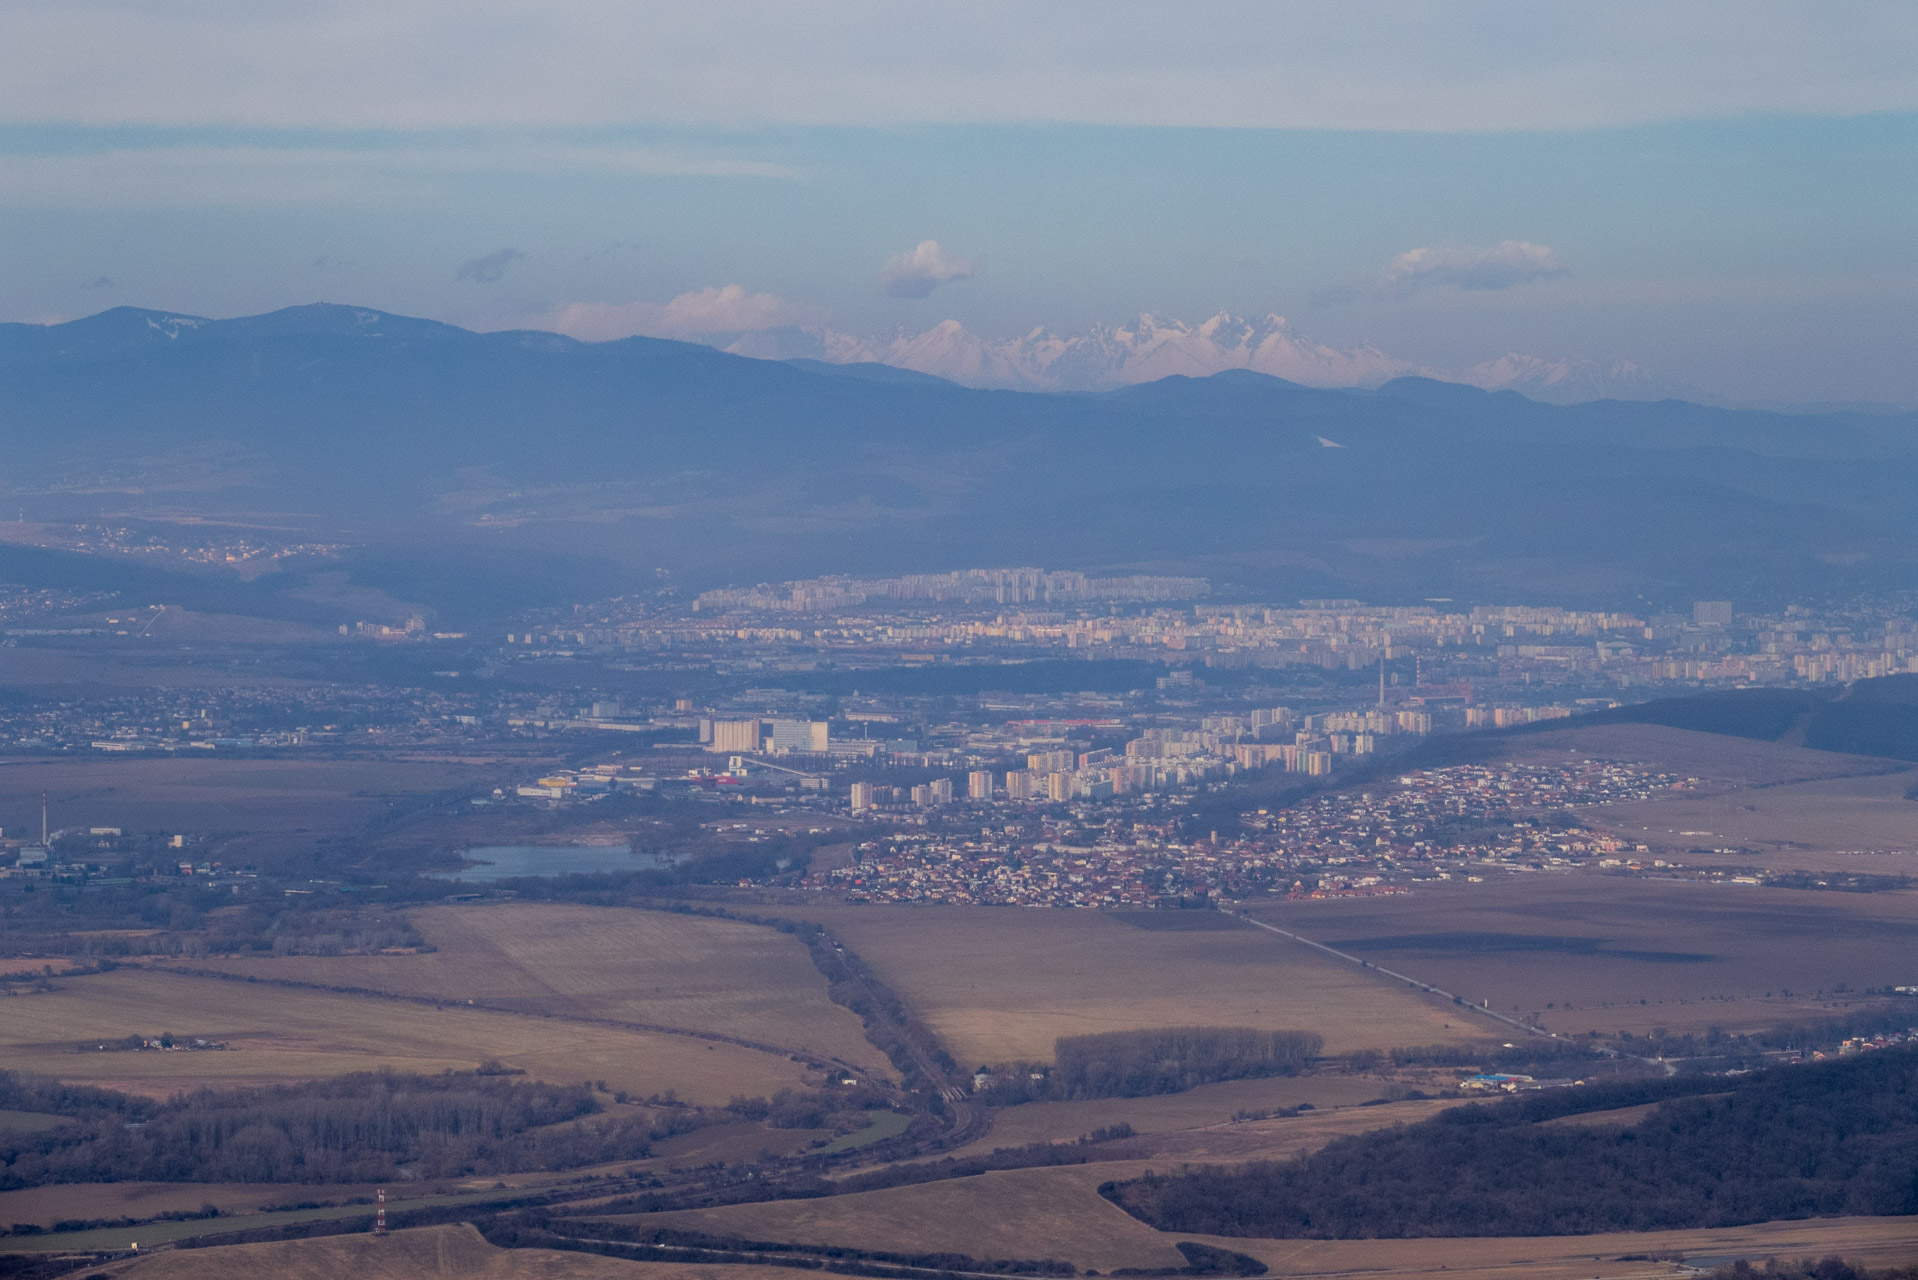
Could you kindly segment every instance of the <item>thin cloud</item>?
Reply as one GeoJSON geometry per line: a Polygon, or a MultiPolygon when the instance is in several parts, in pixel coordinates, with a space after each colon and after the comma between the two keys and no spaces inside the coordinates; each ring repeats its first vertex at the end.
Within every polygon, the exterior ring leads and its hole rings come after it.
{"type": "Polygon", "coordinates": [[[1471,131],[1588,128],[1667,120],[1801,113],[1844,116],[1918,108],[1918,9],[1891,2],[1812,7],[1799,0],[1619,0],[1603,5],[1538,5],[1509,0],[1382,0],[1362,8],[1321,0],[1279,5],[1230,0],[1207,7],[1205,21],[1167,22],[1165,7],[1132,0],[1095,4],[918,6],[847,0],[801,5],[745,0],[678,6],[595,0],[539,5],[527,0],[331,0],[324,4],[128,4],[121,0],[9,5],[7,39],[0,42],[0,117],[14,123],[439,130],[484,127],[724,126],[1054,122],[1157,126],[1471,131]]]}
{"type": "Polygon", "coordinates": [[[638,335],[674,338],[698,338],[786,328],[808,328],[825,324],[825,312],[769,293],[753,293],[736,284],[682,293],[665,304],[646,302],[616,303],[575,302],[555,307],[539,322],[542,327],[588,341],[602,341],[638,335]]]}
{"type": "Polygon", "coordinates": [[[195,208],[418,203],[446,199],[455,180],[492,175],[521,175],[537,178],[595,175],[629,178],[665,176],[797,180],[803,172],[792,167],[710,150],[614,145],[533,145],[503,142],[498,145],[321,147],[237,145],[169,145],[81,150],[68,154],[0,153],[0,207],[63,208],[195,208]]]}
{"type": "Polygon", "coordinates": [[[1429,287],[1448,287],[1476,291],[1501,290],[1565,275],[1567,271],[1556,251],[1546,246],[1519,240],[1506,240],[1493,247],[1416,248],[1398,255],[1376,271],[1349,282],[1313,294],[1317,305],[1331,306],[1370,301],[1401,301],[1429,287]]]}
{"type": "Polygon", "coordinates": [[[466,261],[459,266],[454,278],[481,284],[493,283],[502,278],[506,271],[513,262],[524,259],[526,255],[519,249],[504,247],[496,252],[466,261]]]}
{"type": "Polygon", "coordinates": [[[904,298],[924,298],[944,283],[972,278],[976,273],[975,262],[952,255],[935,240],[925,240],[909,251],[890,258],[881,269],[881,288],[889,296],[904,298]]]}
{"type": "Polygon", "coordinates": [[[117,281],[107,275],[102,275],[84,283],[79,287],[84,290],[103,290],[117,288],[117,281]]]}

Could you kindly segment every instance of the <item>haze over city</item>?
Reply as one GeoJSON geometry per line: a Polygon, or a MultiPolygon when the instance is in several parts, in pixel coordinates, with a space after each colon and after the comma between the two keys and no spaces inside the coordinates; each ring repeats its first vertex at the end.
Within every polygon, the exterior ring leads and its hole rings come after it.
{"type": "Polygon", "coordinates": [[[1388,1276],[1427,1280],[1918,1280],[1918,119],[1918,9],[1886,3],[880,3],[0,0],[0,1278],[714,1280],[1388,1276]]]}

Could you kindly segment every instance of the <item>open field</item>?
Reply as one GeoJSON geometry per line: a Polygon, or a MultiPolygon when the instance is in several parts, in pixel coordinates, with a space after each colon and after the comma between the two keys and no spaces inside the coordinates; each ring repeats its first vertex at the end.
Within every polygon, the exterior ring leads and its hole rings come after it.
{"type": "Polygon", "coordinates": [[[57,647],[21,646],[0,650],[0,688],[19,687],[44,691],[47,687],[97,690],[101,688],[181,688],[212,687],[291,688],[310,684],[308,680],[263,674],[258,666],[248,663],[246,669],[235,671],[231,660],[236,651],[204,650],[185,655],[177,650],[153,651],[147,644],[127,639],[57,647]]]}
{"type": "Polygon", "coordinates": [[[162,1253],[101,1268],[107,1274],[132,1280],[254,1280],[270,1276],[277,1280],[336,1280],[347,1275],[359,1280],[772,1280],[784,1277],[817,1276],[817,1272],[774,1267],[630,1262],[587,1254],[544,1250],[501,1250],[489,1245],[469,1226],[461,1224],[395,1232],[382,1241],[363,1234],[279,1243],[229,1246],[162,1253]]]}
{"type": "Polygon", "coordinates": [[[193,965],[267,978],[421,995],[565,1017],[607,1019],[716,1033],[837,1057],[889,1078],[887,1060],[865,1040],[857,1016],[828,1000],[826,983],[799,940],[776,930],[727,920],[633,909],[526,903],[433,907],[407,913],[415,928],[439,950],[423,954],[194,961],[193,965]]]}
{"type": "Polygon", "coordinates": [[[1152,1229],[1096,1195],[1099,1183],[1137,1176],[1148,1167],[1169,1168],[1178,1164],[1288,1157],[1316,1149],[1334,1137],[1422,1119],[1453,1103],[1417,1102],[1209,1128],[1168,1131],[1116,1145],[1128,1157],[1087,1165],[1015,1170],[820,1199],[781,1201],[647,1215],[623,1219],[752,1238],[886,1250],[955,1250],[980,1258],[1065,1258],[1084,1268],[1183,1266],[1171,1236],[1152,1229]]]}
{"type": "Polygon", "coordinates": [[[1141,1136],[1228,1123],[1236,1112],[1277,1109],[1307,1103],[1322,1111],[1380,1098],[1388,1088],[1386,1081],[1366,1075],[1318,1074],[1303,1076],[1239,1080],[1201,1086],[1181,1093],[1135,1098],[1114,1098],[1026,1104],[997,1111],[990,1134],[956,1153],[966,1156],[1029,1143],[1070,1141],[1101,1128],[1127,1122],[1141,1136]]]}
{"type": "Polygon", "coordinates": [[[43,1132],[65,1122],[67,1117],[49,1113],[0,1109],[0,1132],[25,1133],[43,1132]]]}
{"type": "Polygon", "coordinates": [[[1319,1031],[1329,1053],[1406,1044],[1482,1040],[1489,1034],[1476,1020],[1251,927],[1173,932],[1138,928],[1112,913],[1011,908],[850,906],[810,902],[788,911],[829,925],[916,1009],[964,1064],[1050,1059],[1059,1036],[1182,1025],[1227,1025],[1319,1031]]]}
{"type": "Polygon", "coordinates": [[[1585,726],[1513,735],[1499,742],[1499,757],[1520,762],[1546,763],[1562,760],[1572,754],[1635,761],[1667,771],[1698,777],[1710,789],[1762,787],[1821,779],[1911,771],[1909,762],[1817,750],[1784,744],[1647,724],[1614,724],[1585,726]]]}
{"type": "MultiPolygon", "coordinates": [[[[336,1201],[374,1194],[375,1187],[336,1185],[120,1182],[112,1183],[62,1183],[0,1193],[0,1224],[30,1223],[48,1227],[60,1220],[84,1219],[151,1218],[168,1212],[195,1211],[210,1203],[227,1213],[253,1212],[269,1207],[303,1202],[336,1201]]],[[[407,1188],[416,1195],[426,1188],[407,1188]]]]}
{"type": "Polygon", "coordinates": [[[1175,1241],[1196,1240],[1258,1257],[1278,1276],[1360,1275],[1525,1277],[1546,1280],[1684,1275],[1679,1267],[1645,1258],[1653,1252],[1678,1251],[1693,1259],[1840,1254],[1878,1266],[1918,1261],[1918,1221],[1906,1218],[1848,1218],[1760,1224],[1738,1228],[1560,1237],[1388,1240],[1269,1240],[1162,1233],[1135,1220],[1096,1194],[1103,1181],[1136,1176],[1145,1164],[1130,1162],[1013,1171],[858,1195],[653,1215],[646,1221],[769,1239],[895,1250],[956,1249],[981,1257],[1064,1258],[1083,1268],[1180,1266],[1175,1241]]]}
{"type": "MultiPolygon", "coordinates": [[[[1260,1257],[1276,1276],[1444,1277],[1448,1280],[1663,1280],[1692,1273],[1670,1262],[1650,1260],[1648,1254],[1677,1250],[1696,1263],[1725,1259],[1841,1255],[1852,1261],[1882,1267],[1914,1260],[1914,1225],[1907,1219],[1842,1218],[1764,1224],[1715,1230],[1601,1236],[1380,1241],[1264,1241],[1187,1236],[1260,1257]]],[[[816,1273],[773,1267],[628,1262],[559,1251],[494,1249],[464,1224],[399,1231],[382,1241],[363,1234],[287,1242],[172,1251],[106,1265],[100,1271],[131,1280],[247,1280],[268,1275],[285,1280],[333,1280],[345,1274],[369,1280],[465,1280],[762,1280],[816,1273]]],[[[1154,1231],[1150,1255],[1176,1267],[1184,1260],[1154,1231]]],[[[1032,1257],[1047,1238],[1042,1229],[1008,1238],[1032,1257]]],[[[988,1254],[982,1243],[973,1256],[988,1254]]]]}
{"type": "Polygon", "coordinates": [[[52,993],[9,998],[0,1025],[0,1066],[158,1096],[201,1085],[231,1086],[310,1078],[389,1067],[409,1071],[470,1070],[489,1057],[556,1083],[604,1079],[611,1089],[646,1095],[673,1089],[689,1102],[722,1103],[735,1094],[762,1095],[803,1082],[804,1068],[784,1056],[681,1036],[472,1009],[449,1008],[123,968],[108,974],[64,979],[52,993]],[[77,1044],[164,1031],[228,1042],[227,1052],[76,1052],[77,1044]]]}
{"type": "Polygon", "coordinates": [[[290,760],[155,757],[150,759],[19,759],[0,762],[0,830],[39,832],[41,792],[47,792],[53,826],[118,826],[137,831],[244,834],[246,843],[280,843],[351,830],[387,813],[396,802],[441,791],[494,786],[496,770],[466,764],[404,761],[290,760]]]}
{"type": "Polygon", "coordinates": [[[784,1201],[650,1215],[626,1220],[768,1240],[840,1245],[878,1250],[963,1252],[977,1258],[1062,1258],[1083,1268],[1178,1267],[1185,1265],[1169,1238],[1097,1196],[1095,1187],[1109,1178],[1135,1176],[1143,1166],[1130,1163],[1012,1171],[822,1199],[784,1201]]]}
{"type": "Polygon", "coordinates": [[[1546,763],[1593,756],[1628,760],[1701,779],[1699,788],[1638,802],[1588,807],[1578,811],[1584,820],[1691,865],[1759,865],[1772,869],[1834,870],[1880,874],[1918,874],[1918,801],[1904,799],[1918,777],[1909,763],[1657,726],[1619,724],[1516,735],[1503,742],[1500,755],[1519,762],[1546,763]],[[1739,846],[1755,853],[1724,856],[1706,851],[1721,846],[1739,846]]]}
{"type": "Polygon", "coordinates": [[[1859,998],[1814,994],[1918,983],[1918,892],[1855,894],[1641,879],[1575,873],[1492,877],[1482,884],[1444,883],[1392,898],[1258,904],[1250,913],[1263,920],[1509,1013],[1537,1013],[1546,1027],[1563,1032],[1669,1029],[1702,1031],[1714,1024],[1737,1031],[1826,1016],[1859,998]]]}
{"type": "Polygon", "coordinates": [[[1264,1241],[1202,1236],[1186,1237],[1243,1252],[1266,1262],[1273,1276],[1445,1276],[1449,1280],[1474,1280],[1522,1276],[1529,1280],[1602,1280],[1693,1274],[1671,1263],[1648,1259],[1654,1253],[1681,1253],[1694,1265],[1714,1266],[1743,1257],[1755,1259],[1840,1256],[1872,1266],[1909,1265],[1918,1259],[1918,1223],[1908,1218],[1837,1218],[1767,1223],[1731,1228],[1580,1236],[1418,1240],[1264,1241]]]}
{"type": "Polygon", "coordinates": [[[1690,864],[1735,862],[1781,870],[1799,869],[1918,876],[1918,801],[1905,797],[1918,783],[1918,770],[1897,773],[1817,780],[1715,794],[1676,794],[1649,801],[1606,806],[1582,811],[1584,817],[1629,839],[1674,852],[1677,860],[1690,864]],[[1684,852],[1699,847],[1734,846],[1755,851],[1759,856],[1708,857],[1684,852]]]}

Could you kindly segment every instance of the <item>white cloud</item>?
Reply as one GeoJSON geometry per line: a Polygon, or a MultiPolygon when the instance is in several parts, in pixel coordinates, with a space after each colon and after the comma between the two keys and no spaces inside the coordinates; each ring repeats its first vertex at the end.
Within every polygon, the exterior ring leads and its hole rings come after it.
{"type": "Polygon", "coordinates": [[[555,307],[538,322],[540,327],[588,341],[602,341],[638,335],[690,339],[785,328],[810,328],[823,326],[827,317],[819,309],[792,302],[769,293],[750,293],[737,283],[682,293],[663,305],[649,302],[615,303],[574,302],[555,307]]]}
{"type": "Polygon", "coordinates": [[[1222,312],[1196,325],[1145,314],[1124,325],[1097,325],[1087,332],[1061,336],[1040,328],[1013,338],[982,338],[951,319],[921,331],[873,339],[832,329],[820,310],[730,285],[685,293],[664,304],[574,303],[555,308],[537,324],[590,342],[642,335],[708,342],[732,353],[763,359],[811,358],[836,363],[875,362],[927,373],[969,386],[1030,391],[1101,391],[1175,376],[1204,377],[1230,370],[1248,370],[1320,388],[1375,387],[1399,376],[1418,375],[1493,389],[1513,389],[1537,399],[1566,403],[1605,396],[1646,400],[1675,394],[1697,399],[1701,393],[1657,379],[1631,362],[1541,358],[1513,353],[1459,372],[1412,363],[1369,344],[1337,349],[1297,334],[1281,315],[1245,319],[1222,312]]]}
{"type": "Polygon", "coordinates": [[[1855,114],[1918,109],[1918,7],[1895,0],[1610,0],[1607,4],[1543,5],[1531,0],[1375,0],[1357,7],[1331,0],[1209,0],[1177,14],[1146,0],[1065,0],[1043,5],[991,0],[956,6],[899,5],[889,0],[711,0],[696,6],[653,0],[200,0],[192,4],[136,4],[121,0],[10,0],[0,52],[0,122],[405,129],[627,125],[864,125],[1033,122],[1443,131],[1571,128],[1758,114],[1855,114]]]}
{"type": "Polygon", "coordinates": [[[940,284],[972,278],[976,272],[975,263],[949,253],[935,240],[925,240],[910,251],[893,256],[883,266],[880,279],[883,291],[891,296],[905,298],[925,298],[940,284]]]}
{"type": "Polygon", "coordinates": [[[1558,254],[1549,247],[1519,240],[1507,240],[1488,248],[1416,248],[1398,255],[1375,272],[1345,284],[1317,292],[1313,300],[1322,306],[1354,302],[1403,300],[1430,286],[1448,286],[1468,290],[1500,290],[1564,275],[1566,270],[1558,254]]]}

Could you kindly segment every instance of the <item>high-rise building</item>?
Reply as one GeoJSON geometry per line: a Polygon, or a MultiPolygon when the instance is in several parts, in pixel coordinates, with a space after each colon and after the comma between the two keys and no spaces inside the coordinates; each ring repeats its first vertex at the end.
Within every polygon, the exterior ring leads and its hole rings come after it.
{"type": "Polygon", "coordinates": [[[927,807],[932,803],[931,790],[929,784],[917,784],[912,787],[910,793],[911,802],[918,807],[927,807]]]}
{"type": "Polygon", "coordinates": [[[993,776],[990,771],[976,770],[968,773],[968,785],[967,790],[968,798],[976,800],[991,800],[994,790],[993,776]]]}
{"type": "Polygon", "coordinates": [[[1014,770],[1007,773],[1005,783],[1007,800],[1024,800],[1030,797],[1031,774],[1024,770],[1014,770]]]}
{"type": "Polygon", "coordinates": [[[1054,772],[1047,776],[1047,797],[1054,801],[1064,801],[1073,798],[1074,780],[1070,773],[1054,772]]]}
{"type": "Polygon", "coordinates": [[[947,804],[953,800],[953,783],[951,778],[942,778],[932,780],[929,785],[931,804],[947,804]]]}
{"type": "Polygon", "coordinates": [[[873,807],[873,785],[868,782],[856,782],[851,785],[850,800],[851,809],[856,813],[873,807]]]}
{"type": "Polygon", "coordinates": [[[774,719],[769,722],[767,738],[769,749],[775,753],[799,752],[804,753],[825,753],[829,748],[828,722],[785,719],[774,719]]]}
{"type": "Polygon", "coordinates": [[[1731,626],[1733,619],[1733,607],[1731,601],[1696,601],[1693,607],[1693,623],[1699,626],[1731,626]]]}
{"type": "Polygon", "coordinates": [[[761,742],[761,722],[755,719],[736,721],[712,721],[709,749],[715,753],[758,752],[761,742]]]}

